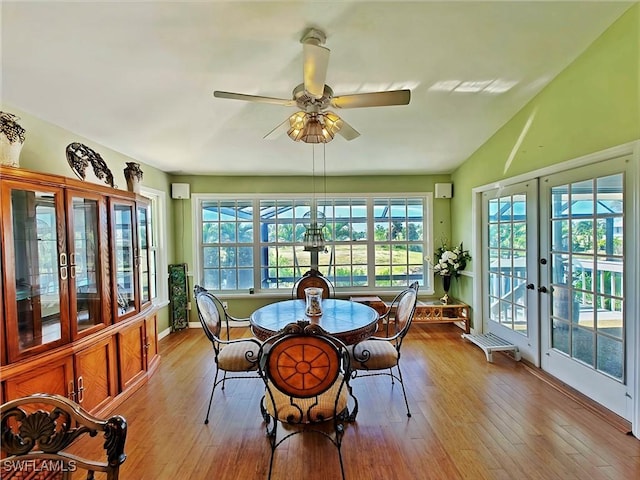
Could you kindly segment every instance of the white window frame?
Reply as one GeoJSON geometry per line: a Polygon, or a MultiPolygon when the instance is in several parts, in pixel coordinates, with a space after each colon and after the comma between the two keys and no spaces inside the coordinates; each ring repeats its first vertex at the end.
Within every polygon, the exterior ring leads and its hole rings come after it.
{"type": "MultiPolygon", "coordinates": [[[[203,283],[202,232],[202,203],[208,201],[223,201],[234,200],[259,202],[261,200],[269,200],[274,199],[283,200],[304,199],[309,198],[309,194],[268,194],[195,194],[191,195],[192,203],[192,223],[194,227],[193,245],[194,283],[199,284],[203,283]]],[[[341,198],[365,198],[369,200],[384,198],[390,199],[399,198],[405,199],[416,198],[422,199],[424,203],[423,228],[423,251],[426,258],[430,258],[433,250],[433,194],[429,192],[407,193],[389,192],[381,193],[346,193],[326,194],[341,198]]],[[[370,287],[344,287],[340,289],[340,293],[353,294],[382,294],[397,290],[399,287],[370,287]]],[[[226,296],[249,295],[255,293],[282,297],[286,289],[261,289],[256,286],[254,292],[239,290],[228,290],[220,291],[221,294],[226,296]]],[[[423,260],[424,284],[421,288],[421,292],[428,295],[434,293],[434,283],[431,264],[427,259],[423,260]]],[[[372,251],[376,243],[373,236],[374,220],[372,216],[368,220],[371,235],[368,241],[372,251]]],[[[259,260],[259,255],[254,254],[254,275],[259,266],[256,267],[255,262],[259,260]]],[[[254,238],[255,253],[259,250],[260,242],[254,238]]],[[[259,223],[259,215],[253,219],[259,223]]],[[[290,295],[290,291],[286,291],[286,295],[290,295]]],[[[256,280],[255,285],[260,285],[256,280]]]]}
{"type": "Polygon", "coordinates": [[[141,195],[149,199],[151,205],[152,223],[152,232],[153,244],[149,249],[154,251],[156,260],[156,297],[152,299],[154,305],[160,307],[165,306],[169,304],[168,293],[168,269],[166,225],[167,225],[167,211],[166,192],[148,187],[141,186],[141,195]]]}

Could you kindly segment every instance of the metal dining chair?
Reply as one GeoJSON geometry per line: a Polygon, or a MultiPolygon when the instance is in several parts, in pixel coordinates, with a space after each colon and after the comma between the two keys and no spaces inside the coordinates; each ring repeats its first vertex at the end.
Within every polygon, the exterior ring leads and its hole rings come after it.
{"type": "Polygon", "coordinates": [[[199,319],[205,334],[210,341],[214,352],[215,372],[211,394],[206,416],[204,423],[208,425],[210,412],[216,387],[222,383],[221,389],[224,390],[226,380],[231,379],[259,377],[257,372],[261,342],[255,338],[230,339],[230,325],[234,323],[244,325],[249,320],[233,317],[228,313],[218,298],[197,284],[194,288],[194,293],[199,319]],[[222,378],[218,379],[220,371],[222,371],[222,378]]]}
{"type": "MultiPolygon", "coordinates": [[[[414,282],[411,286],[398,294],[394,299],[384,315],[380,317],[385,325],[384,336],[375,336],[350,346],[352,373],[353,378],[380,375],[387,375],[391,377],[392,385],[396,379],[401,385],[407,411],[407,416],[411,417],[410,411],[400,364],[402,343],[411,325],[417,303],[418,283],[414,282]],[[397,374],[393,372],[395,367],[397,374]]],[[[352,415],[352,421],[355,414],[357,410],[352,415]]]]}
{"type": "Polygon", "coordinates": [[[268,479],[272,476],[275,453],[278,446],[293,435],[304,433],[317,433],[329,439],[338,450],[342,478],[345,478],[341,448],[346,422],[349,417],[349,401],[350,359],[346,345],[315,324],[302,320],[287,326],[276,335],[264,343],[259,372],[265,383],[265,394],[261,407],[271,451],[268,479]],[[283,424],[282,432],[279,436],[278,424],[283,424]]]}

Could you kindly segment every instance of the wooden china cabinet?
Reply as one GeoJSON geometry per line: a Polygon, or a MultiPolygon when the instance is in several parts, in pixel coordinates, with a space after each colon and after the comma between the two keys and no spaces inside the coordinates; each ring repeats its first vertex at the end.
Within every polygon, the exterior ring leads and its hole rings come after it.
{"type": "Polygon", "coordinates": [[[74,179],[8,167],[0,167],[0,240],[1,260],[0,357],[1,402],[38,392],[63,394],[96,414],[107,412],[144,383],[155,368],[159,359],[157,352],[156,312],[150,297],[149,236],[146,199],[132,193],[74,179]]]}

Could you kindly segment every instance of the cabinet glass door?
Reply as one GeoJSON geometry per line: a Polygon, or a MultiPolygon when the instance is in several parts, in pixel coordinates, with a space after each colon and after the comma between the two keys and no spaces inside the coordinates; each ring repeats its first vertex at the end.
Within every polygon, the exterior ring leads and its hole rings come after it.
{"type": "Polygon", "coordinates": [[[141,304],[142,306],[151,301],[149,257],[150,237],[148,207],[141,203],[137,208],[138,234],[138,248],[139,256],[138,261],[141,304]]]}
{"type": "Polygon", "coordinates": [[[55,189],[30,190],[9,184],[3,194],[3,201],[10,203],[10,214],[3,218],[3,226],[11,244],[7,246],[5,262],[7,278],[15,278],[15,283],[6,286],[7,318],[16,320],[7,324],[7,341],[10,361],[18,359],[26,352],[33,353],[68,341],[68,305],[67,300],[69,264],[65,246],[63,196],[62,191],[55,189]]]}
{"type": "Polygon", "coordinates": [[[92,331],[95,326],[104,324],[102,304],[103,300],[102,289],[102,262],[100,256],[102,242],[100,238],[99,223],[101,200],[97,198],[87,198],[83,195],[73,193],[70,198],[69,237],[73,239],[69,254],[70,270],[70,282],[71,318],[75,319],[74,328],[74,337],[92,331]]]}
{"type": "Polygon", "coordinates": [[[136,260],[134,238],[134,208],[133,204],[119,204],[113,204],[112,215],[114,246],[113,250],[116,287],[117,318],[122,318],[136,311],[136,295],[135,262],[136,260]]]}

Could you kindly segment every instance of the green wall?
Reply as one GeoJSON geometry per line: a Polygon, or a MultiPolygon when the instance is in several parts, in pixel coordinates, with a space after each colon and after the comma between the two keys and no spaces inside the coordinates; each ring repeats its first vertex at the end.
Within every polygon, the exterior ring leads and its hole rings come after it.
{"type": "MultiPolygon", "coordinates": [[[[114,182],[119,189],[126,189],[126,181],[124,175],[125,162],[138,161],[104,146],[40,119],[9,105],[1,104],[0,110],[12,113],[20,117],[19,123],[25,130],[25,142],[20,155],[20,167],[29,170],[66,176],[75,178],[75,174],[69,165],[66,158],[66,146],[73,142],[79,142],[91,148],[101,155],[114,177],[114,182]]],[[[170,177],[165,173],[148,165],[141,163],[141,167],[143,171],[143,185],[161,191],[170,192],[170,177]]],[[[164,306],[158,313],[158,330],[162,331],[169,327],[169,318],[168,307],[164,306]]],[[[167,239],[168,262],[173,264],[174,252],[173,236],[171,231],[167,239]]],[[[167,217],[168,225],[173,225],[172,209],[168,208],[167,217]]],[[[90,178],[91,172],[87,172],[87,181],[103,184],[98,179],[90,178]]],[[[171,197],[169,193],[167,197],[168,204],[171,197]]]]}
{"type": "MultiPolygon", "coordinates": [[[[473,233],[469,228],[472,223],[472,189],[615,146],[640,139],[640,4],[635,4],[519,112],[501,128],[460,167],[452,175],[456,193],[451,206],[453,238],[471,246],[473,233]],[[517,147],[521,134],[524,138],[517,147]]],[[[460,282],[453,287],[454,295],[468,302],[472,301],[471,277],[461,277],[460,282]]],[[[478,265],[472,261],[469,269],[478,275],[478,265]]]]}

